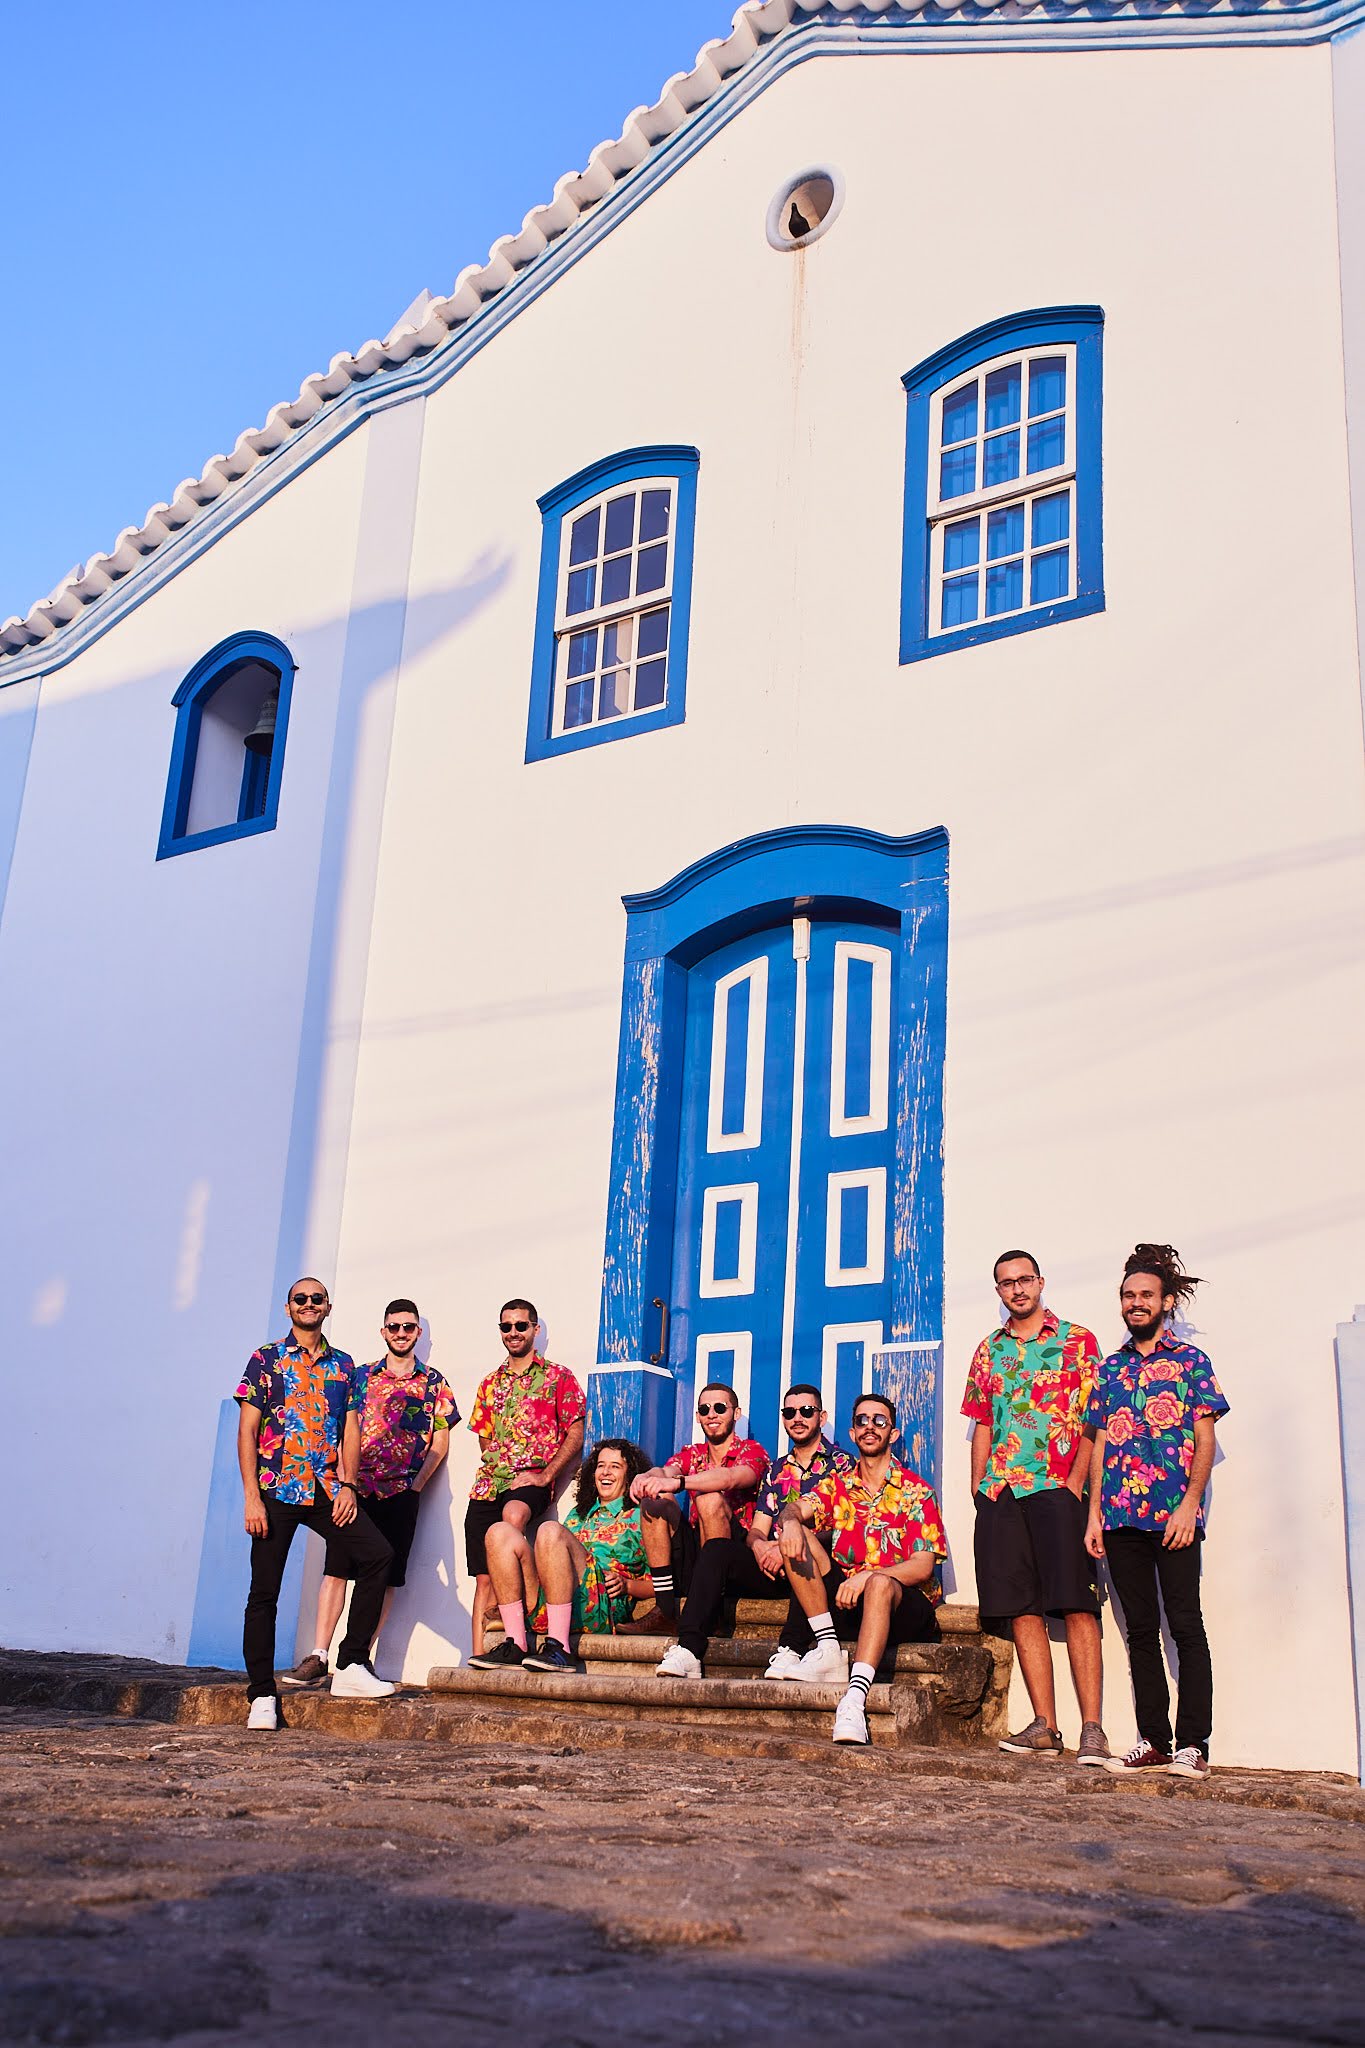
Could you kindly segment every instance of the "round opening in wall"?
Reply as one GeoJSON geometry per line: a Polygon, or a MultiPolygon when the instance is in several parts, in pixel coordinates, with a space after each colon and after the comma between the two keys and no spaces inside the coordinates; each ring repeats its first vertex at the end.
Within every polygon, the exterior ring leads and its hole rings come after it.
{"type": "Polygon", "coordinates": [[[841,173],[829,166],[812,166],[801,171],[781,185],[769,206],[766,224],[767,239],[772,248],[787,251],[805,247],[825,233],[837,217],[843,203],[844,183],[841,173]]]}

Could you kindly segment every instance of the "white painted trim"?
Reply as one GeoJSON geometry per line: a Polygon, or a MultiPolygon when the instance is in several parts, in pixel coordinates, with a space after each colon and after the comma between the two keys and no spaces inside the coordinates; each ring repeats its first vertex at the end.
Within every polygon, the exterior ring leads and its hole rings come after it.
{"type": "Polygon", "coordinates": [[[671,1380],[674,1376],[668,1368],[645,1361],[630,1359],[632,1360],[601,1361],[588,1365],[585,1370],[587,1376],[625,1371],[640,1371],[671,1380]]]}
{"type": "Polygon", "coordinates": [[[757,1182],[709,1187],[704,1191],[698,1293],[701,1300],[752,1295],[755,1286],[759,1188],[757,1182]],[[736,1278],[716,1279],[714,1271],[717,1208],[722,1203],[737,1200],[741,1203],[739,1245],[739,1272],[736,1278]]]}
{"type": "Polygon", "coordinates": [[[828,1175],[826,1207],[825,1283],[828,1288],[882,1283],[885,1276],[885,1244],[887,1180],[885,1167],[833,1172],[828,1175]],[[859,1267],[843,1267],[840,1260],[841,1217],[844,1191],[861,1187],[868,1191],[866,1263],[859,1267]]]}
{"type": "Polygon", "coordinates": [[[750,1330],[724,1333],[706,1333],[697,1337],[694,1371],[693,1410],[707,1379],[712,1377],[709,1361],[717,1352],[730,1350],[734,1351],[735,1363],[731,1383],[738,1398],[740,1416],[747,1422],[750,1405],[753,1339],[750,1330]]]}
{"type": "Polygon", "coordinates": [[[800,1191],[800,1163],[803,1125],[807,1003],[807,976],[809,945],[809,920],[795,919],[792,931],[796,979],[792,1084],[792,1104],[787,1225],[782,1317],[780,1385],[785,1386],[791,1379],[794,1345],[800,1191]]]}
{"type": "Polygon", "coordinates": [[[766,953],[717,980],[714,992],[708,1110],[707,1151],[713,1153],[752,1149],[761,1143],[769,967],[766,953]],[[725,1135],[721,1129],[724,1107],[724,1080],[728,1041],[728,1000],[731,989],[747,978],[751,982],[747,1037],[743,1126],[739,1132],[725,1135]]]}
{"type": "Polygon", "coordinates": [[[823,1330],[821,1373],[822,1405],[832,1418],[835,1414],[837,1395],[837,1346],[845,1342],[862,1342],[864,1349],[862,1393],[871,1392],[871,1365],[874,1352],[885,1348],[882,1344],[883,1323],[878,1320],[843,1324],[827,1324],[823,1330]]]}
{"type": "Polygon", "coordinates": [[[891,955],[890,948],[839,940],[835,946],[830,1089],[830,1136],[836,1137],[883,1131],[888,1127],[889,1109],[891,995],[891,955]],[[850,1117],[846,1114],[848,966],[852,958],[869,962],[873,969],[872,1008],[868,1114],[850,1117]]]}

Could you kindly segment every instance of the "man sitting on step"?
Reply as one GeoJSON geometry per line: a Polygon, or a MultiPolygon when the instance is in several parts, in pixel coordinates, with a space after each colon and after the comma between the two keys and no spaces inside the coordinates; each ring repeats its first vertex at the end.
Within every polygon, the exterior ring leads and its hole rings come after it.
{"type": "MultiPolygon", "coordinates": [[[[852,1458],[823,1435],[827,1420],[819,1388],[804,1382],[791,1387],[784,1399],[780,1413],[791,1447],[773,1468],[755,1504],[747,1541],[737,1536],[705,1543],[695,1564],[679,1623],[679,1639],[656,1668],[659,1676],[699,1678],[709,1639],[727,1597],[771,1598],[787,1590],[781,1548],[773,1533],[786,1502],[809,1494],[823,1477],[852,1470],[852,1458]]],[[[797,1673],[811,1635],[800,1606],[792,1599],[778,1645],[763,1676],[778,1680],[797,1673]]]]}
{"type": "Polygon", "coordinates": [[[846,1692],[835,1713],[834,1742],[868,1744],[866,1697],[888,1645],[939,1640],[935,1609],[942,1596],[936,1566],[948,1554],[941,1514],[932,1488],[891,1453],[898,1434],[894,1402],[881,1394],[864,1394],[855,1404],[851,1431],[859,1458],[852,1471],[827,1474],[809,1494],[791,1499],[781,1511],[779,1539],[790,1584],[817,1640],[794,1677],[823,1684],[842,1677],[838,1638],[856,1635],[855,1659],[846,1692]],[[832,1532],[827,1547],[816,1541],[810,1530],[832,1532]]]}
{"type": "Polygon", "coordinates": [[[684,1577],[690,1575],[698,1537],[702,1546],[746,1537],[753,1518],[756,1493],[766,1474],[770,1458],[760,1443],[737,1436],[738,1398],[732,1386],[709,1382],[698,1396],[697,1411],[703,1441],[685,1446],[660,1467],[653,1468],[632,1482],[631,1497],[642,1509],[642,1532],[655,1594],[655,1609],[629,1632],[672,1631],[676,1621],[679,1587],[674,1584],[675,1547],[684,1577]]]}

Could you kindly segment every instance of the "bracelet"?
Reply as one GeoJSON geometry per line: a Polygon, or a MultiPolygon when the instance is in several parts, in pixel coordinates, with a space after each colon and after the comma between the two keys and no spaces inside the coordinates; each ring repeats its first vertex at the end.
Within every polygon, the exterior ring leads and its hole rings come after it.
{"type": "Polygon", "coordinates": [[[336,1482],[339,1489],[343,1487],[347,1488],[358,1496],[359,1490],[357,1485],[353,1482],[340,1479],[336,1482]]]}

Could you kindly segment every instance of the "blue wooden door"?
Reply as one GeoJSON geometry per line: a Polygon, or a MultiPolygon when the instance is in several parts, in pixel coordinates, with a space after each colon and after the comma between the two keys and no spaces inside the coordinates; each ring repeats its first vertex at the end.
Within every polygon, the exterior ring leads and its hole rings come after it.
{"type": "Polygon", "coordinates": [[[798,917],[712,953],[689,971],[673,1266],[671,1364],[680,1384],[679,1429],[685,1433],[698,1389],[710,1378],[735,1385],[752,1431],[772,1449],[781,1443],[780,1391],[797,1378],[821,1386],[836,1430],[846,1436],[853,1400],[870,1383],[872,1360],[889,1329],[895,1146],[891,1088],[898,951],[892,933],[880,925],[798,917]]]}

